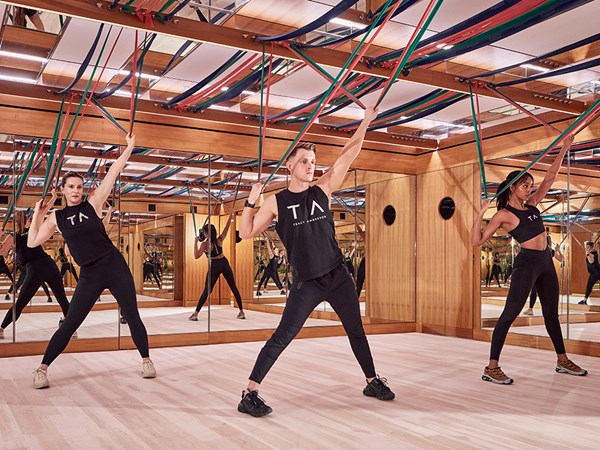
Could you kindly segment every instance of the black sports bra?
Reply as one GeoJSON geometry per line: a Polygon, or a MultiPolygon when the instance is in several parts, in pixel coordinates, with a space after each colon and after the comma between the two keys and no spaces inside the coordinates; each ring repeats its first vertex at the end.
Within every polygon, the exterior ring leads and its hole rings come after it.
{"type": "Polygon", "coordinates": [[[507,232],[520,243],[525,242],[545,232],[544,226],[540,211],[535,207],[530,205],[526,205],[526,210],[517,209],[509,205],[506,205],[506,209],[513,214],[519,219],[519,224],[512,230],[507,232]]]}

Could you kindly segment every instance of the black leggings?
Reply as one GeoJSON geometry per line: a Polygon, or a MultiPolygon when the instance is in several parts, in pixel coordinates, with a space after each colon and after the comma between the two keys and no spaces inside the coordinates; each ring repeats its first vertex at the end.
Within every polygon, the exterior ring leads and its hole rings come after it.
{"type": "MultiPolygon", "coordinates": [[[[22,273],[25,273],[24,281],[14,306],[15,310],[15,321],[19,318],[23,310],[36,293],[43,282],[47,282],[50,286],[62,310],[64,316],[66,316],[69,310],[69,303],[66,297],[60,273],[56,264],[49,256],[46,256],[27,263],[22,273]]],[[[13,307],[11,307],[6,314],[0,327],[4,329],[13,321],[13,307]]]]}
{"type": "Polygon", "coordinates": [[[63,263],[61,267],[61,276],[64,277],[64,275],[68,272],[70,272],[73,276],[78,283],[79,278],[75,269],[72,263],[68,262],[67,263],[63,263]]]}
{"type": "Polygon", "coordinates": [[[356,290],[358,296],[360,297],[365,279],[366,273],[365,265],[366,263],[366,257],[363,257],[360,263],[357,271],[356,290]]]}
{"type": "Polygon", "coordinates": [[[138,312],[134,281],[130,271],[122,255],[115,248],[112,252],[91,263],[81,267],[80,278],[73,295],[68,313],[62,325],[54,334],[49,342],[41,364],[50,365],[66,347],[73,334],[82,323],[104,289],[108,289],[115,298],[121,309],[122,316],[126,319],[130,329],[132,338],[142,358],[149,357],[147,332],[138,312]]]}
{"type": "Polygon", "coordinates": [[[327,300],[339,317],[349,339],[352,350],[363,371],[366,378],[376,377],[376,373],[369,345],[363,328],[355,285],[344,264],[342,264],[330,272],[318,278],[312,280],[299,282],[294,280],[281,320],[275,332],[260,351],[249,379],[260,384],[279,356],[298,333],[315,307],[323,300],[327,300]]]}
{"type": "MultiPolygon", "coordinates": [[[[16,285],[11,285],[9,289],[8,294],[12,293],[14,288],[16,293],[20,289],[24,282],[26,278],[27,272],[27,268],[24,266],[19,266],[20,270],[20,275],[17,281],[16,285]]],[[[52,298],[51,297],[47,283],[44,281],[42,281],[41,286],[48,298],[52,298]]],[[[63,289],[64,291],[64,284],[63,289]]]]}
{"type": "Polygon", "coordinates": [[[540,299],[546,329],[552,341],[557,354],[565,354],[565,349],[558,314],[559,288],[558,279],[552,259],[550,248],[542,251],[522,249],[515,259],[511,284],[504,309],[493,331],[490,356],[490,360],[499,360],[500,354],[510,327],[513,322],[519,315],[525,304],[531,289],[535,286],[540,299]]]}
{"type": "Polygon", "coordinates": [[[0,274],[3,274],[6,275],[10,280],[12,284],[14,281],[12,274],[8,266],[4,265],[2,266],[0,266],[0,274]]]}
{"type": "Polygon", "coordinates": [[[537,300],[537,291],[535,285],[534,286],[531,291],[530,295],[529,304],[529,308],[533,308],[537,300]]]}
{"type": "Polygon", "coordinates": [[[210,282],[210,291],[212,291],[221,274],[223,275],[235,297],[238,309],[243,310],[242,301],[241,296],[235,282],[234,276],[232,270],[226,257],[211,260],[211,269],[210,273],[207,273],[205,287],[198,302],[195,312],[199,312],[206,301],[208,297],[208,293],[209,280],[210,282]]]}
{"type": "Polygon", "coordinates": [[[596,272],[592,272],[589,276],[586,288],[585,295],[585,299],[589,298],[589,297],[596,282],[600,281],[600,274],[596,272]]]}
{"type": "Polygon", "coordinates": [[[268,267],[264,269],[264,271],[263,275],[258,285],[257,291],[260,291],[261,287],[264,282],[264,286],[266,289],[268,282],[269,278],[271,278],[279,289],[283,289],[283,286],[279,278],[279,276],[276,270],[275,271],[268,267]]]}
{"type": "Polygon", "coordinates": [[[151,265],[144,265],[143,270],[143,274],[144,282],[147,280],[151,281],[151,276],[153,276],[159,289],[161,289],[161,283],[154,269],[153,265],[149,264],[151,265]]]}

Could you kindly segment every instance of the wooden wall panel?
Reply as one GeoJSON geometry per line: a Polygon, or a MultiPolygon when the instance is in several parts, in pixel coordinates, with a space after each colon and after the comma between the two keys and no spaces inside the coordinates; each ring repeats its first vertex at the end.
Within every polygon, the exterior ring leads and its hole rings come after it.
{"type": "Polygon", "coordinates": [[[366,275],[367,308],[366,315],[370,318],[403,321],[415,321],[415,256],[414,252],[415,232],[415,196],[416,180],[414,176],[403,176],[391,180],[367,185],[367,252],[366,275]],[[383,222],[383,210],[388,205],[392,205],[396,210],[396,220],[390,227],[383,222]]]}
{"type": "MultiPolygon", "coordinates": [[[[197,260],[194,257],[193,247],[194,243],[195,235],[194,225],[191,213],[184,214],[184,225],[183,229],[184,233],[183,254],[183,306],[196,306],[198,300],[204,287],[207,270],[207,259],[203,257],[197,260]]],[[[198,228],[200,228],[204,222],[206,216],[195,213],[195,220],[198,228]]]]}
{"type": "Polygon", "coordinates": [[[471,336],[473,325],[474,273],[476,272],[475,261],[479,262],[479,254],[475,259],[475,251],[470,242],[470,231],[472,226],[475,192],[480,179],[475,165],[466,165],[446,170],[417,176],[417,282],[417,321],[422,330],[447,335],[471,336]],[[446,196],[454,199],[457,209],[451,219],[443,220],[438,211],[439,202],[446,196]]]}

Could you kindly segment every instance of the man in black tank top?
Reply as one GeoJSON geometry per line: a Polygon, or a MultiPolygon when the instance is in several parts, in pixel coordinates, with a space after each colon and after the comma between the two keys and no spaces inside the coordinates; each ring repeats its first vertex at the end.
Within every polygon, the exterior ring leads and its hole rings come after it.
{"type": "Polygon", "coordinates": [[[259,183],[253,186],[242,214],[240,228],[240,237],[248,238],[261,234],[275,219],[277,223],[276,229],[286,249],[293,276],[293,281],[288,300],[279,325],[259,354],[249,379],[248,388],[242,392],[242,399],[238,406],[238,411],[257,417],[273,412],[258,395],[258,387],[275,361],[300,330],[314,308],[325,299],[330,303],[338,315],[348,335],[353,352],[363,371],[368,383],[362,393],[383,400],[392,400],[394,395],[384,380],[376,374],[368,342],[363,330],[358,299],[353,281],[344,263],[344,259],[335,238],[334,222],[329,207],[331,195],[340,185],[350,166],[360,151],[368,126],[378,113],[374,108],[367,108],[365,117],[353,136],[346,144],[332,168],[312,186],[315,164],[315,145],[308,143],[299,143],[291,152],[285,164],[292,177],[288,188],[266,199],[258,212],[254,214],[255,203],[259,198],[263,186],[259,183]]]}

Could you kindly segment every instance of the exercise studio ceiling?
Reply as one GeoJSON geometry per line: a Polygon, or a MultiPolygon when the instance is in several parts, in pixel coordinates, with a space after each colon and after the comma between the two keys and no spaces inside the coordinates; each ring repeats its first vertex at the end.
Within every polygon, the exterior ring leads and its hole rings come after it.
{"type": "MultiPolygon", "coordinates": [[[[362,117],[362,106],[378,104],[379,114],[367,136],[364,154],[357,159],[355,168],[412,174],[434,169],[445,156],[454,163],[477,162],[475,126],[479,129],[482,158],[492,166],[488,186],[491,190],[501,172],[492,167],[525,167],[540,155],[555,139],[594,104],[600,90],[600,37],[597,24],[600,0],[442,1],[428,0],[352,1],[268,0],[154,1],[26,0],[0,3],[0,97],[4,119],[9,117],[7,108],[19,109],[13,123],[24,123],[23,111],[44,111],[57,117],[63,100],[63,112],[70,108],[72,118],[81,100],[85,123],[69,136],[62,169],[74,169],[98,180],[117,152],[131,121],[134,102],[138,146],[121,179],[121,195],[176,197],[192,194],[200,201],[208,201],[208,184],[227,202],[248,190],[253,181],[270,179],[275,187],[285,185],[285,171],[276,166],[300,131],[325,149],[319,156],[322,170],[331,162],[362,117]],[[41,11],[44,32],[29,23],[18,27],[13,14],[15,4],[41,11]],[[361,57],[350,72],[341,69],[360,51],[361,57]],[[85,124],[90,119],[102,120],[102,127],[85,124]],[[327,96],[334,79],[339,89],[327,96]],[[390,75],[397,73],[394,83],[386,83],[390,75]],[[207,136],[196,140],[191,131],[207,136]],[[152,126],[156,133],[141,132],[152,126]]],[[[40,120],[37,133],[3,120],[0,162],[4,190],[15,181],[10,175],[18,166],[12,149],[26,162],[36,145],[49,155],[55,130],[40,120]],[[12,137],[18,127],[20,138],[12,137]]],[[[589,127],[582,132],[568,162],[576,175],[597,179],[600,162],[600,135],[589,127]]],[[[25,188],[41,190],[47,174],[41,157],[25,188]]]]}

